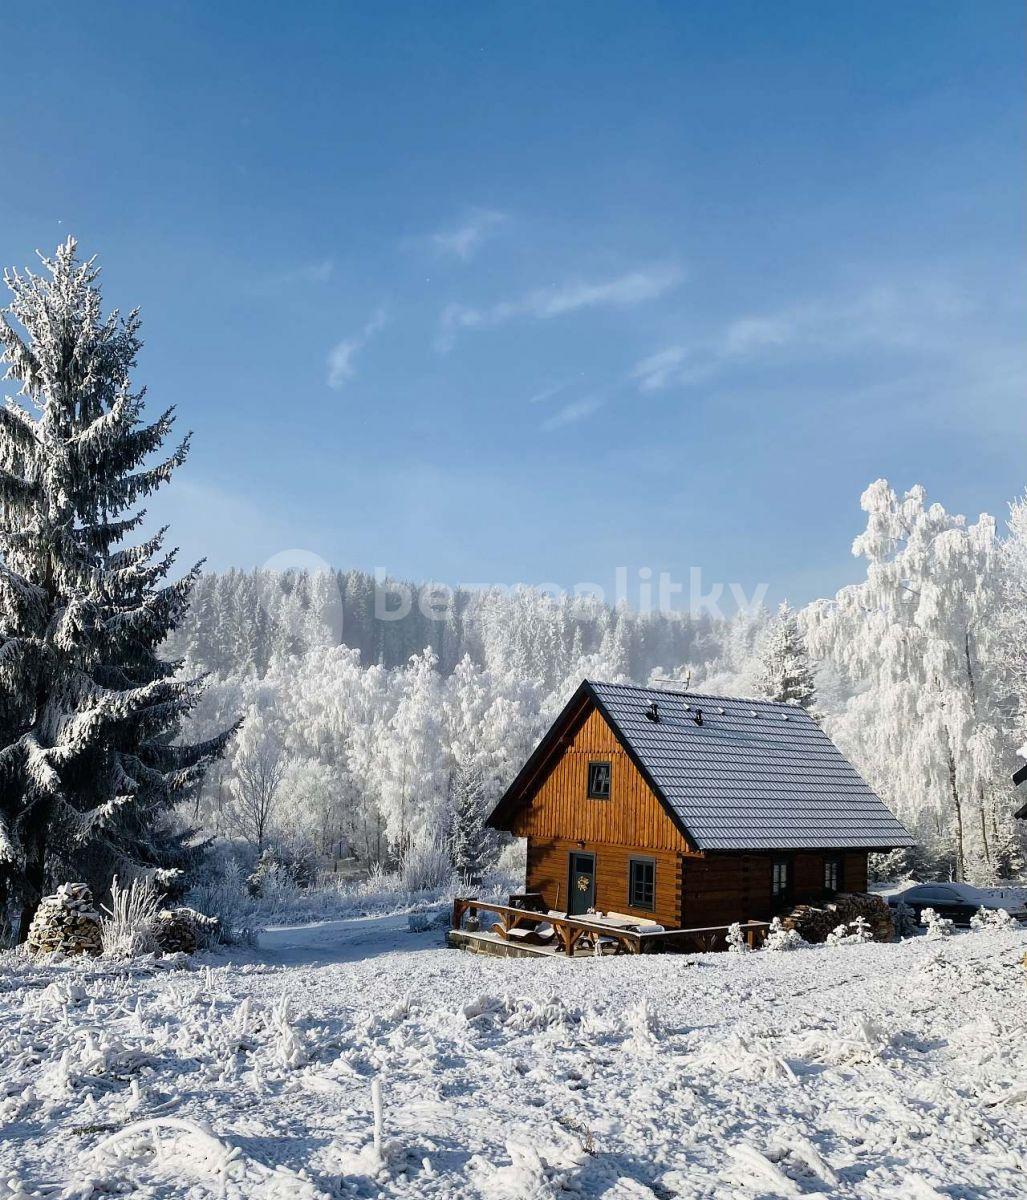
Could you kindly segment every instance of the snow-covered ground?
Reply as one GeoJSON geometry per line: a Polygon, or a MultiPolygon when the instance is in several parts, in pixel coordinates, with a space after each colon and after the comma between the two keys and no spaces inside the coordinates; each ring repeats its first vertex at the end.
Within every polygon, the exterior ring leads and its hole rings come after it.
{"type": "Polygon", "coordinates": [[[824,1195],[885,1200],[995,1199],[1027,1195],[1027,973],[1018,961],[1027,948],[1027,932],[962,934],[933,943],[921,937],[896,945],[848,945],[787,953],[575,960],[491,960],[440,947],[440,933],[410,934],[403,916],[268,930],[258,952],[192,969],[27,964],[10,954],[0,961],[0,1197],[281,1197],[453,1197],[537,1200],[564,1195],[626,1200],[824,1195]],[[372,1088],[378,1079],[384,1100],[381,1154],[375,1152],[372,1088]]]}

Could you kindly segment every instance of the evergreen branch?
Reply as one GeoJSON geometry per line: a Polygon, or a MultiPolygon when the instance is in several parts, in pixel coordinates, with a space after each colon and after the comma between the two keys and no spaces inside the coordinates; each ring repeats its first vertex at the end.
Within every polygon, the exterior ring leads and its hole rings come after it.
{"type": "Polygon", "coordinates": [[[40,492],[38,483],[27,480],[7,471],[0,471],[0,503],[11,506],[26,507],[29,502],[37,499],[40,492]]]}
{"type": "MultiPolygon", "coordinates": [[[[3,348],[3,354],[0,358],[8,364],[4,378],[18,380],[21,384],[21,394],[35,395],[39,385],[39,365],[37,359],[9,322],[5,313],[0,312],[0,344],[3,348]]],[[[12,279],[17,279],[17,273],[5,272],[5,282],[12,287],[12,279]]]]}
{"type": "Polygon", "coordinates": [[[24,863],[24,855],[17,843],[6,818],[0,813],[0,866],[18,866],[24,863]]]}
{"type": "Polygon", "coordinates": [[[115,796],[83,814],[79,812],[75,830],[75,841],[80,845],[84,844],[98,833],[110,829],[136,801],[135,793],[115,794],[115,796]]]}
{"type": "Polygon", "coordinates": [[[159,768],[169,770],[194,766],[203,762],[216,760],[222,755],[243,724],[241,717],[227,729],[214,737],[198,743],[188,744],[160,744],[154,741],[146,742],[143,747],[159,768]]]}
{"type": "Polygon", "coordinates": [[[111,554],[108,559],[108,569],[113,572],[119,572],[140,563],[148,561],[161,547],[169,527],[164,525],[155,534],[144,542],[134,547],[128,547],[111,554]]]}
{"type": "Polygon", "coordinates": [[[106,554],[111,546],[139,527],[146,517],[145,509],[130,517],[111,521],[94,521],[80,525],[76,531],[76,537],[84,549],[97,553],[106,554]]]}
{"type": "Polygon", "coordinates": [[[142,497],[151,494],[170,479],[174,471],[186,461],[191,437],[191,433],[167,459],[153,467],[112,482],[104,489],[104,498],[110,508],[119,510],[130,506],[142,497]]]}
{"type": "Polygon", "coordinates": [[[36,627],[42,623],[47,599],[46,591],[6,565],[0,563],[0,611],[3,615],[3,622],[14,628],[36,627]]]}
{"type": "Polygon", "coordinates": [[[10,402],[0,407],[0,434],[5,435],[19,452],[34,451],[38,449],[38,438],[35,423],[20,405],[10,402]]]}

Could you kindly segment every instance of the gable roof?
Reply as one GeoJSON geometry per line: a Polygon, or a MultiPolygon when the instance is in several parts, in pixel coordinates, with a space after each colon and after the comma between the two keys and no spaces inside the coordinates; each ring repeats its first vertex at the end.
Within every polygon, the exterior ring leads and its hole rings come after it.
{"type": "Polygon", "coordinates": [[[887,849],[916,843],[817,724],[802,708],[765,701],[722,697],[585,680],[489,818],[496,824],[517,805],[553,750],[568,721],[594,703],[675,823],[699,850],[777,850],[811,848],[887,849]],[[653,722],[645,712],[655,702],[660,720],[653,722]]]}

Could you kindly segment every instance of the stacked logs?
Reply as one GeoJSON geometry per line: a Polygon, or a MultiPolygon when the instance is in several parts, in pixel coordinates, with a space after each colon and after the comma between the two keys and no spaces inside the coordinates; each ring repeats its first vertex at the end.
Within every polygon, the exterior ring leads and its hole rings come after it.
{"type": "MultiPolygon", "coordinates": [[[[31,923],[27,937],[27,948],[34,954],[60,953],[67,955],[87,954],[97,956],[102,953],[101,919],[88,886],[81,883],[66,883],[41,901],[31,923]]],[[[153,943],[159,953],[193,953],[198,948],[214,944],[220,936],[220,921],[187,907],[159,911],[152,924],[153,943]]]]}
{"type": "Polygon", "coordinates": [[[209,945],[217,940],[220,929],[220,921],[187,907],[159,911],[154,926],[154,935],[159,950],[163,953],[193,953],[200,945],[209,945]]]}
{"type": "Polygon", "coordinates": [[[43,898],[32,920],[27,937],[27,945],[30,951],[37,954],[59,952],[69,955],[87,954],[99,955],[101,951],[101,926],[90,889],[84,883],[65,883],[58,888],[55,894],[43,898]]]}
{"type": "Polygon", "coordinates": [[[885,900],[878,896],[862,893],[838,894],[833,902],[821,907],[809,905],[798,905],[786,916],[782,916],[782,926],[795,930],[809,943],[822,943],[837,926],[849,924],[858,917],[862,917],[868,922],[875,941],[886,942],[894,940],[894,926],[890,910],[885,900]]]}

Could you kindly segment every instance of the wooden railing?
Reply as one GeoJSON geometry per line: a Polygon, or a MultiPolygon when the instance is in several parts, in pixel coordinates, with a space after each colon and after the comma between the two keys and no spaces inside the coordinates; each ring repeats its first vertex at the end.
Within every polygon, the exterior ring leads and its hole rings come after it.
{"type": "MultiPolygon", "coordinates": [[[[465,930],[465,918],[475,923],[480,931],[492,933],[507,942],[549,949],[571,956],[578,952],[605,953],[648,953],[664,951],[695,952],[724,949],[729,925],[690,929],[646,930],[645,926],[627,927],[588,917],[544,912],[488,901],[458,897],[453,902],[452,930],[465,930]]],[[[750,921],[739,925],[750,949],[761,945],[769,924],[765,922],[750,921]]]]}

